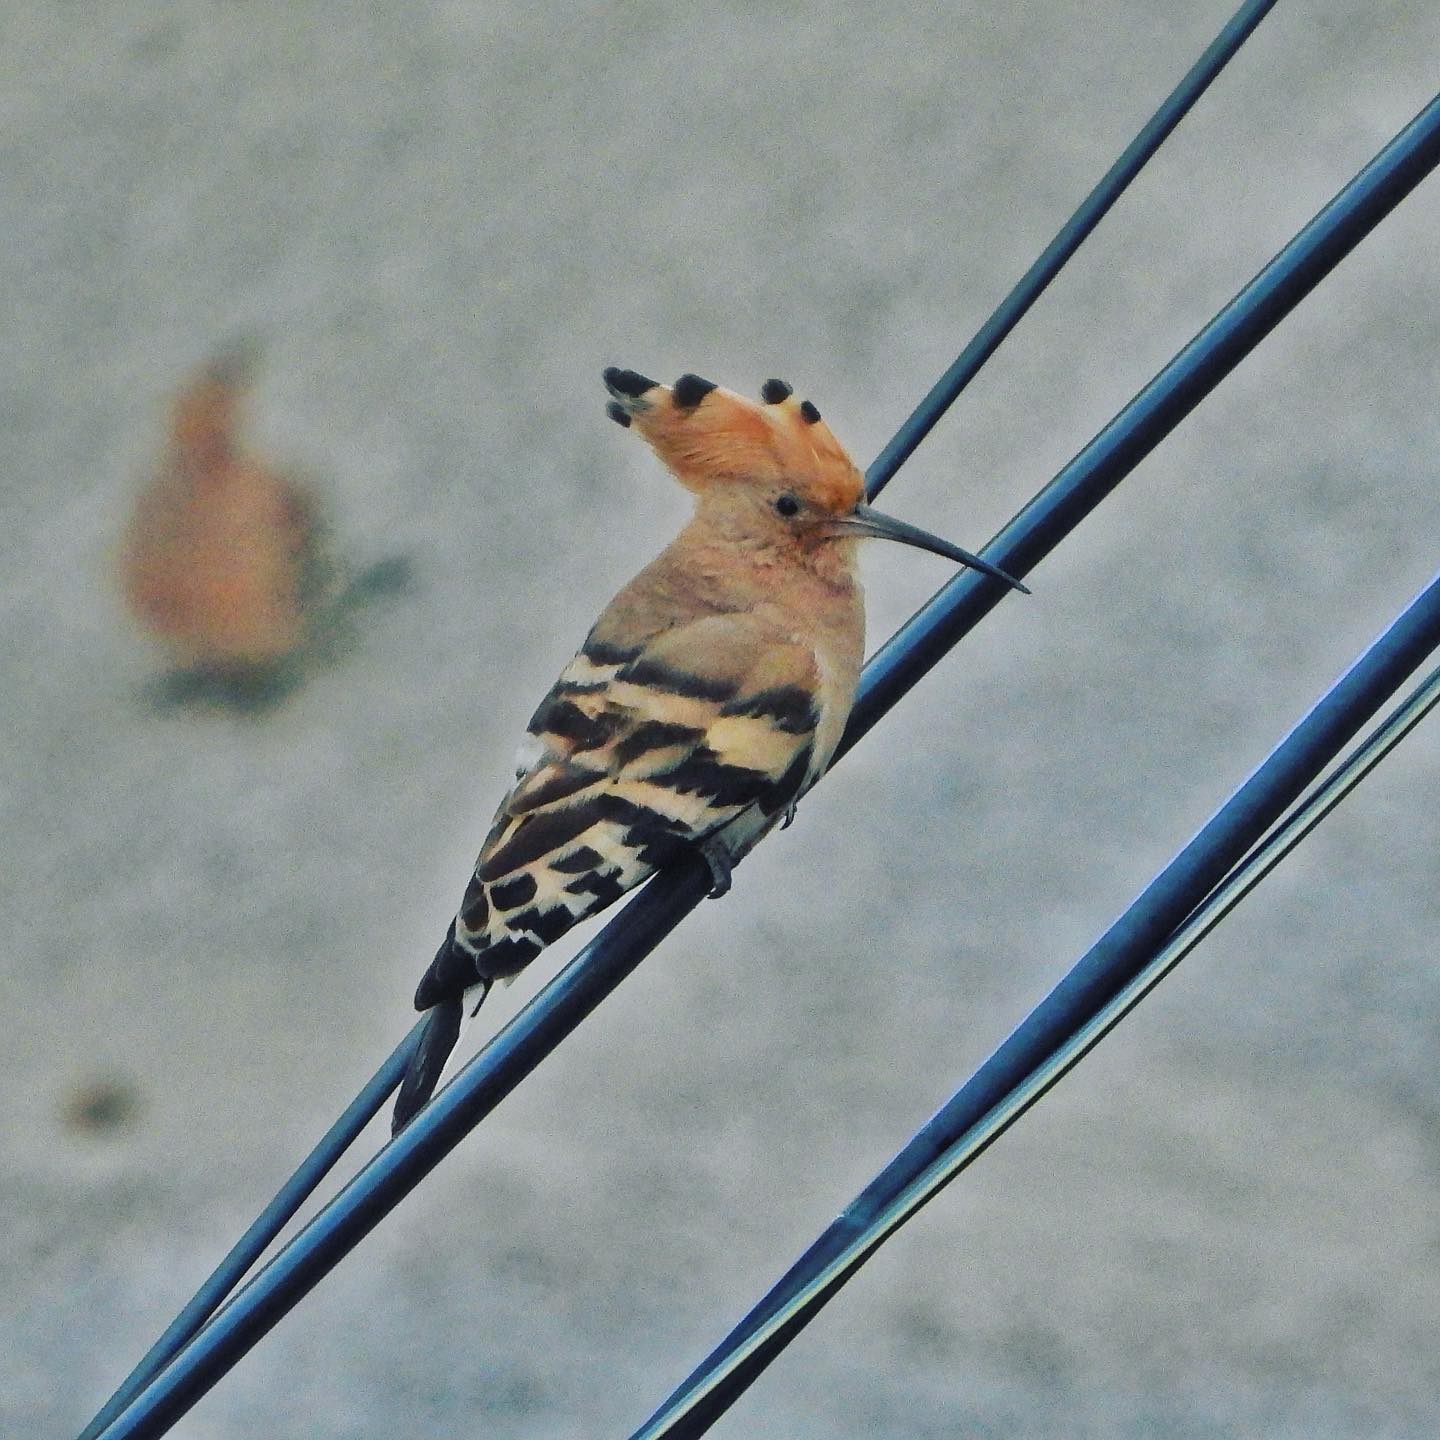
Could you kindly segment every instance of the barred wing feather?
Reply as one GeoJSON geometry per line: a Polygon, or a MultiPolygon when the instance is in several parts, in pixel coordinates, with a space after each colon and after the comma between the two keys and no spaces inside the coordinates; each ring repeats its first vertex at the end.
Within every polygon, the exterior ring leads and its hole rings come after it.
{"type": "Polygon", "coordinates": [[[819,716],[817,663],[809,648],[761,633],[750,615],[715,615],[675,627],[633,647],[592,635],[539,707],[527,728],[540,749],[505,799],[481,852],[453,929],[416,993],[417,1008],[426,1009],[483,981],[514,975],[548,943],[640,883],[681,850],[740,821],[750,842],[784,812],[811,778],[819,716]]]}

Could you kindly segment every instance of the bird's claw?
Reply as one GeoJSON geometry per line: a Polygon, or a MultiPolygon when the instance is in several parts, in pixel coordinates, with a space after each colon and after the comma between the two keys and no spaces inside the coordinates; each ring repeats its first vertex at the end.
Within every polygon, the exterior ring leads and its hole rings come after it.
{"type": "Polygon", "coordinates": [[[798,801],[792,801],[785,809],[780,827],[782,830],[788,828],[794,822],[798,808],[798,801]]]}
{"type": "Polygon", "coordinates": [[[733,868],[733,860],[722,842],[712,839],[701,843],[698,848],[710,871],[713,883],[707,898],[718,899],[725,895],[731,888],[733,868]]]}

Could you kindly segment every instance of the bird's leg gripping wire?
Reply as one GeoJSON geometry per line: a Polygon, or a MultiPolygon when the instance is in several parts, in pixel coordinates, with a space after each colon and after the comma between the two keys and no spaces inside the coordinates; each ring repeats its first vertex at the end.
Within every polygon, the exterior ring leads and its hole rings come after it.
{"type": "Polygon", "coordinates": [[[717,836],[713,835],[698,843],[697,848],[710,870],[713,882],[707,898],[716,899],[723,897],[731,889],[734,861],[725,843],[717,836]]]}

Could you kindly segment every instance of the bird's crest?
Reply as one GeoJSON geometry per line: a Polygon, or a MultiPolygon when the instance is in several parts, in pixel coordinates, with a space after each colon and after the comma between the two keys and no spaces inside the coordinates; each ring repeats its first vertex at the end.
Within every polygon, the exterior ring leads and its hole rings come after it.
{"type": "Polygon", "coordinates": [[[619,424],[637,429],[681,483],[696,494],[723,483],[781,484],[823,509],[836,514],[848,513],[862,497],[864,478],[811,401],[797,401],[790,386],[779,379],[764,382],[760,403],[689,373],[668,387],[636,372],[612,367],[602,377],[612,397],[608,412],[619,424]]]}

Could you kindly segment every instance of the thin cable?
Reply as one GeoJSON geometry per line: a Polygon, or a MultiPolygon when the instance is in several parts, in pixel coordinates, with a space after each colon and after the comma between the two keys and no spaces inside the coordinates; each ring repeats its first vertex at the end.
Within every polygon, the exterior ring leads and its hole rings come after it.
{"type": "MultiPolygon", "coordinates": [[[[1440,99],[1435,99],[1368,164],[982,552],[985,558],[1016,576],[1023,576],[1159,442],[1357,242],[1440,162],[1440,99]]],[[[1166,885],[1143,910],[1127,912],[1118,930],[1106,936],[866,1192],[860,1212],[842,1215],[675,1393],[723,1360],[732,1339],[759,1324],[846,1244],[850,1235],[994,1105],[1126,983],[1350,738],[1348,734],[1313,766],[1293,773],[1290,793],[1269,796],[1263,823],[1237,829],[1224,849],[1187,847],[1166,872],[1166,885]]],[[[956,577],[871,658],[862,677],[859,695],[836,757],[844,755],[1005,593],[1000,582],[969,572],[956,577]]]]}
{"type": "Polygon", "coordinates": [[[784,1302],[771,1309],[764,1300],[750,1312],[765,1319],[742,1322],[710,1358],[629,1440],[688,1440],[703,1435],[877,1249],[976,1159],[1111,1031],[1351,792],[1440,701],[1440,671],[1435,669],[1325,780],[1316,785],[1194,911],[1142,971],[1060,1047],[903,1188],[801,1284],[787,1286],[784,1302]]]}
{"type": "MultiPolygon", "coordinates": [[[[710,887],[708,866],[691,856],[649,883],[603,931],[234,1299],[104,1432],[105,1440],[138,1440],[163,1434],[481,1121],[701,900],[710,887]]],[[[986,558],[1017,574],[1013,563],[1044,555],[1084,518],[1195,405],[1440,161],[1440,103],[1438,99],[1401,133],[1199,334],[1003,532],[986,558]]],[[[998,601],[1004,584],[984,577],[955,581],[930,602],[867,666],[845,743],[852,745],[998,601]]],[[[1172,896],[1164,939],[1238,857],[1237,853],[1211,876],[1194,870],[1172,896]]],[[[1088,967],[1072,981],[1088,995],[1097,983],[1088,967]]],[[[1244,838],[1247,850],[1280,811],[1244,838]]],[[[1122,968],[1110,977],[1117,989],[1131,978],[1122,968]]]]}
{"type": "MultiPolygon", "coordinates": [[[[1440,101],[1438,97],[1384,147],[1134,399],[980,552],[985,560],[1023,579],[1363,238],[1440,163],[1440,101]]],[[[834,764],[1008,592],[1002,583],[969,570],[961,572],[870,658],[834,764]]]]}
{"type": "Polygon", "coordinates": [[[907,419],[866,472],[867,495],[872,499],[883,489],[1122,194],[1271,8],[1276,0],[1251,0],[1241,7],[1038,258],[907,419]]]}
{"type": "MultiPolygon", "coordinates": [[[[873,498],[889,481],[1059,272],[1272,7],[1276,0],[1247,0],[1165,101],[905,422],[867,471],[867,493],[873,498]]],[[[275,1208],[285,1195],[283,1191],[240,1242],[79,1438],[93,1440],[123,1402],[188,1340],[292,1216],[275,1208]],[[242,1246],[247,1257],[243,1266],[231,1263],[242,1246]]],[[[302,1164],[312,1190],[344,1151],[328,1147],[329,1165],[316,1170],[319,1150],[302,1164]]]]}
{"type": "Polygon", "coordinates": [[[212,1273],[81,1434],[78,1440],[93,1440],[200,1330],[389,1098],[402,1079],[423,1027],[423,1020],[414,1027],[212,1273]]]}

